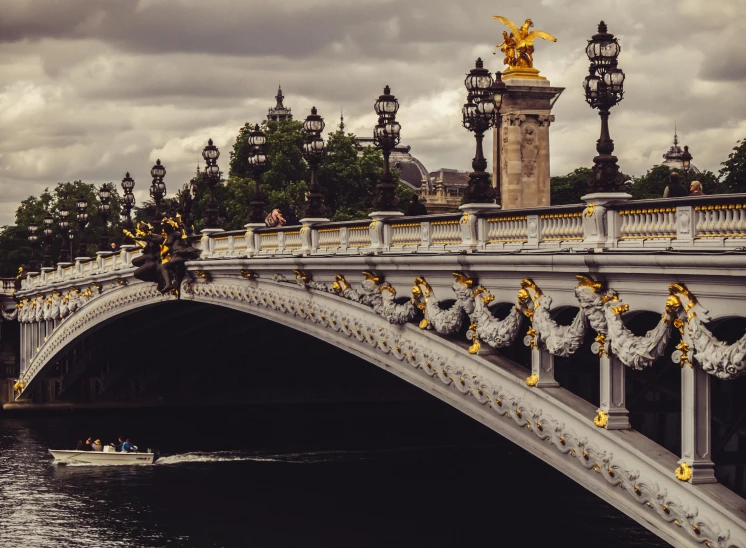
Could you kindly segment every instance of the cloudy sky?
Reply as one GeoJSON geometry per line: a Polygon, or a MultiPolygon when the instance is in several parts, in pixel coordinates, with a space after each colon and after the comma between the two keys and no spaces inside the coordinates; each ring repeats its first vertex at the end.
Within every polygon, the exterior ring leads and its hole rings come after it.
{"type": "Polygon", "coordinates": [[[591,163],[599,130],[598,116],[585,104],[580,85],[589,65],[583,48],[602,18],[622,43],[620,66],[627,73],[625,100],[612,112],[611,129],[623,172],[642,175],[671,144],[675,119],[682,144],[689,144],[697,167],[716,171],[738,139],[746,137],[745,115],[746,56],[739,45],[746,29],[743,0],[524,0],[520,2],[473,0],[209,0],[0,0],[0,224],[11,222],[18,201],[60,181],[118,182],[129,169],[135,179],[138,201],[146,197],[150,168],[159,157],[167,168],[166,182],[171,193],[192,175],[209,136],[223,152],[219,165],[227,168],[228,154],[238,129],[247,121],[262,121],[280,83],[296,118],[304,118],[314,104],[332,128],[343,108],[348,131],[369,136],[375,122],[372,105],[386,83],[400,99],[403,141],[431,172],[441,167],[468,169],[473,152],[473,138],[460,125],[460,107],[465,97],[462,78],[480,55],[492,71],[501,70],[501,57],[491,54],[504,29],[491,15],[503,15],[519,22],[530,16],[538,28],[556,35],[558,43],[536,41],[535,64],[553,85],[567,88],[555,106],[551,137],[552,174],[558,175],[591,163]]]}

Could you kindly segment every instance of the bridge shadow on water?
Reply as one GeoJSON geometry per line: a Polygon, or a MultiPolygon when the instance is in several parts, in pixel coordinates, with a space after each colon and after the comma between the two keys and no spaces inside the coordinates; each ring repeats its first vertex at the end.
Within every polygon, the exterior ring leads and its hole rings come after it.
{"type": "MultiPolygon", "coordinates": [[[[3,420],[3,429],[18,429],[37,441],[40,448],[66,446],[87,435],[130,433],[141,447],[157,447],[167,456],[162,462],[180,466],[157,466],[145,476],[128,476],[134,497],[148,510],[116,518],[117,525],[142,528],[144,537],[135,539],[136,546],[158,546],[144,540],[156,520],[165,533],[185,541],[175,546],[245,546],[243,539],[260,546],[423,546],[453,546],[479,539],[499,545],[546,546],[572,530],[590,546],[664,546],[657,537],[543,462],[444,403],[375,366],[311,336],[260,318],[203,304],[173,302],[122,317],[86,337],[49,373],[62,401],[96,408],[3,420]],[[91,360],[82,375],[71,375],[75,359],[91,360]],[[58,379],[65,369],[74,380],[58,379]],[[196,522],[183,516],[202,515],[196,522]]],[[[86,489],[76,482],[92,478],[106,487],[113,480],[109,471],[71,469],[55,469],[50,483],[63,490],[86,489]]],[[[521,346],[510,356],[518,360],[527,355],[521,346]]]]}

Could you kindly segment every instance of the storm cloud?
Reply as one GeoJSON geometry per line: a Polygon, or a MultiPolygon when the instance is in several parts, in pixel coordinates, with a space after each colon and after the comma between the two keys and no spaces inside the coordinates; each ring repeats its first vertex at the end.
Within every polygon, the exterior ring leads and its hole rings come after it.
{"type": "Polygon", "coordinates": [[[469,169],[474,139],[461,127],[460,108],[465,98],[462,78],[480,55],[492,71],[501,70],[500,57],[492,54],[504,28],[491,17],[498,13],[519,22],[530,16],[538,28],[557,35],[558,43],[536,42],[536,65],[553,85],[567,88],[555,106],[551,137],[552,174],[558,175],[591,163],[599,130],[598,116],[584,102],[580,85],[589,65],[583,49],[602,18],[623,45],[619,63],[627,74],[625,99],[612,113],[611,130],[622,171],[642,175],[670,145],[675,121],[683,144],[689,144],[697,167],[716,171],[738,139],[746,137],[746,108],[741,87],[746,79],[746,59],[737,46],[746,29],[746,19],[739,0],[704,3],[697,0],[526,0],[520,4],[479,0],[285,0],[281,2],[160,0],[0,0],[0,224],[10,223],[19,201],[61,181],[80,179],[90,183],[118,182],[128,170],[135,178],[137,200],[146,198],[150,168],[158,157],[167,167],[166,183],[171,192],[192,176],[208,137],[223,151],[219,164],[226,170],[231,144],[244,122],[261,122],[280,83],[297,120],[303,118],[315,104],[333,130],[343,108],[347,130],[369,136],[375,121],[372,105],[387,83],[401,101],[402,140],[430,171],[443,167],[469,169]]]}

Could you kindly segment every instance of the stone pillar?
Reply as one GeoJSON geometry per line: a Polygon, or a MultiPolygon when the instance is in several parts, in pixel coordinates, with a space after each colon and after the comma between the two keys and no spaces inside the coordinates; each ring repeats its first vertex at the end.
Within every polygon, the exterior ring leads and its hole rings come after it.
{"type": "Polygon", "coordinates": [[[630,428],[626,406],[625,381],[625,366],[616,356],[604,354],[600,359],[600,411],[607,415],[602,424],[596,424],[610,430],[625,429],[630,428]]]}
{"type": "Polygon", "coordinates": [[[555,118],[550,114],[554,103],[565,88],[550,87],[548,80],[512,78],[505,80],[507,89],[503,96],[498,124],[493,131],[493,185],[499,180],[501,184],[502,209],[512,209],[550,205],[550,194],[549,125],[555,118]]]}
{"type": "Polygon", "coordinates": [[[556,387],[560,384],[555,380],[554,373],[554,357],[547,349],[534,346],[531,349],[531,365],[532,377],[535,382],[533,385],[537,387],[556,387]]]}
{"type": "MultiPolygon", "coordinates": [[[[714,465],[711,452],[711,428],[710,375],[702,369],[691,357],[682,368],[681,374],[682,406],[681,412],[682,428],[682,457],[678,462],[680,466],[678,470],[679,474],[684,474],[679,478],[692,484],[711,483],[717,482],[714,473],[714,465]],[[685,465],[689,467],[689,471],[685,471],[685,465]]],[[[688,329],[684,333],[683,342],[693,348],[688,329]]]]}

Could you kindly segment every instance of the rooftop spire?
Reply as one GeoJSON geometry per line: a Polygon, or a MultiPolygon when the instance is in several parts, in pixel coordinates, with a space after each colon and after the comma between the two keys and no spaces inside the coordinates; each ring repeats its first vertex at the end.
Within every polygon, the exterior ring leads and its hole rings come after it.
{"type": "Polygon", "coordinates": [[[677,127],[677,124],[675,120],[675,127],[674,144],[675,146],[678,145],[677,127]]]}
{"type": "Polygon", "coordinates": [[[345,126],[344,122],[343,109],[341,109],[340,113],[340,119],[339,130],[342,132],[344,132],[345,126]]]}
{"type": "Polygon", "coordinates": [[[275,121],[292,120],[291,109],[284,106],[283,102],[284,98],[281,87],[281,84],[278,83],[278,89],[276,97],[276,106],[269,109],[267,119],[275,121]]]}

